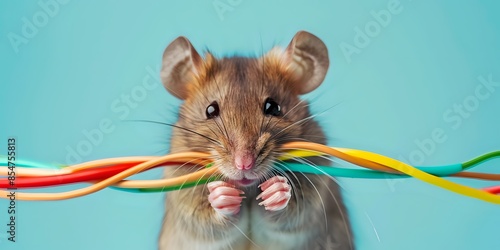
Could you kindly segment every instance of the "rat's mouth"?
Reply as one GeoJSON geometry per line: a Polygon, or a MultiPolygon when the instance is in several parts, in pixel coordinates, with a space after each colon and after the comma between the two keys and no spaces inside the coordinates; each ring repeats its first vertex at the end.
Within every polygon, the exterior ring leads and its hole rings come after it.
{"type": "Polygon", "coordinates": [[[233,180],[234,184],[238,185],[239,186],[249,186],[254,184],[259,180],[257,179],[250,179],[243,177],[245,178],[243,178],[239,180],[233,180]]]}

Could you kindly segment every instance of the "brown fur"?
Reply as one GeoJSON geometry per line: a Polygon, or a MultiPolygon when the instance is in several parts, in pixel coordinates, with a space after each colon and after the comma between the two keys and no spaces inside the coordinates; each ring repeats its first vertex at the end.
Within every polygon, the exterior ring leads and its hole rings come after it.
{"type": "MultiPolygon", "coordinates": [[[[220,167],[223,179],[235,173],[233,153],[236,148],[245,148],[255,153],[257,165],[256,170],[264,180],[277,173],[271,173],[272,162],[280,155],[279,146],[287,142],[301,140],[325,144],[326,140],[323,132],[317,122],[307,118],[311,116],[306,102],[301,102],[297,94],[298,79],[291,74],[286,62],[278,53],[272,52],[262,58],[247,58],[237,57],[216,59],[208,53],[189,84],[188,95],[179,112],[179,118],[176,125],[214,139],[217,143],[188,131],[178,128],[173,128],[171,143],[171,152],[190,151],[208,151],[212,153],[215,162],[220,167]],[[263,111],[264,100],[270,97],[282,106],[283,117],[264,116],[263,111]],[[217,101],[220,108],[220,117],[206,120],[205,109],[213,101],[217,101]]],[[[262,238],[256,237],[260,230],[294,238],[296,234],[305,238],[292,248],[281,245],[285,249],[353,249],[349,223],[338,187],[329,177],[288,172],[287,177],[292,186],[292,197],[287,207],[281,211],[270,212],[257,205],[255,198],[258,193],[257,187],[246,188],[242,207],[238,215],[231,217],[220,217],[207,200],[209,192],[204,185],[168,193],[167,198],[163,230],[160,236],[160,249],[196,249],[192,246],[205,246],[201,249],[257,249],[254,243],[262,249],[268,249],[266,241],[259,242],[262,238]],[[246,239],[243,233],[253,241],[246,239]]],[[[198,170],[194,167],[166,168],[165,175],[169,177],[182,175],[198,170]]],[[[328,161],[315,158],[314,163],[320,165],[329,165],[328,161]]]]}

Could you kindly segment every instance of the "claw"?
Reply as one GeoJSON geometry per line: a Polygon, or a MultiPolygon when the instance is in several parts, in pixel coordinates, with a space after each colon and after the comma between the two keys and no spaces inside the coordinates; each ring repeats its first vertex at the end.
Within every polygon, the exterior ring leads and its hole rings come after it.
{"type": "Polygon", "coordinates": [[[262,199],[262,202],[259,203],[260,206],[264,206],[266,210],[273,211],[278,211],[284,209],[287,205],[291,197],[291,187],[288,183],[288,180],[284,177],[280,176],[276,176],[272,178],[259,185],[262,191],[262,193],[258,195],[256,199],[262,199]]]}
{"type": "Polygon", "coordinates": [[[245,193],[238,189],[233,185],[222,181],[215,181],[207,184],[208,189],[210,193],[208,199],[215,211],[221,214],[226,216],[233,215],[237,214],[240,210],[242,200],[246,197],[240,195],[245,193]]]}

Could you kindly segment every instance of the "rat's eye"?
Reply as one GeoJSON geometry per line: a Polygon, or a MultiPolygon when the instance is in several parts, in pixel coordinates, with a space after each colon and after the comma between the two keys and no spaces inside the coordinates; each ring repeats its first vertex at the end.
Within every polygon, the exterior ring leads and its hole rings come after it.
{"type": "Polygon", "coordinates": [[[267,98],[265,101],[263,110],[265,115],[280,116],[281,114],[281,108],[279,104],[275,102],[272,98],[267,98]]]}
{"type": "Polygon", "coordinates": [[[207,119],[211,119],[219,116],[219,107],[217,102],[215,101],[214,101],[207,107],[206,112],[207,119]]]}

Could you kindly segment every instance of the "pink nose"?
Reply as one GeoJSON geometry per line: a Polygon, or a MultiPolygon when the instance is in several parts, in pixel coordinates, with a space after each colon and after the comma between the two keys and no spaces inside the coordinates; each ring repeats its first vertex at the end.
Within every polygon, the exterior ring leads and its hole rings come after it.
{"type": "Polygon", "coordinates": [[[235,156],[235,165],[237,169],[242,170],[248,170],[254,167],[255,161],[254,157],[249,153],[237,153],[235,156]]]}

